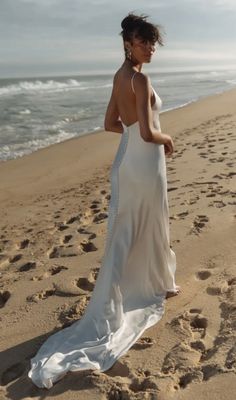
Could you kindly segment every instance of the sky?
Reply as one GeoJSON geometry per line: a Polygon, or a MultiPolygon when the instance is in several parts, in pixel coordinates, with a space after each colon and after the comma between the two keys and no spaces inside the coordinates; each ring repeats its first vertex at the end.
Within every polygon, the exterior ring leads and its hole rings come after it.
{"type": "Polygon", "coordinates": [[[0,0],[0,78],[15,77],[47,76],[81,74],[114,73],[124,60],[122,37],[120,36],[122,19],[131,11],[139,15],[143,13],[149,16],[149,21],[161,25],[164,32],[164,47],[158,47],[152,59],[152,63],[144,67],[149,72],[166,71],[236,69],[236,0],[230,0],[97,0],[0,0]]]}

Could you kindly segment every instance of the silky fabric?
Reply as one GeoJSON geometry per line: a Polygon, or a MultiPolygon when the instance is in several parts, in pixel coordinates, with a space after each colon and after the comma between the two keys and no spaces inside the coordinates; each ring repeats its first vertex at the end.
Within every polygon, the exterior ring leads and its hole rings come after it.
{"type": "MultiPolygon", "coordinates": [[[[31,360],[31,368],[28,374],[36,386],[49,389],[69,371],[75,371],[88,369],[106,371],[133,345],[146,329],[157,323],[163,315],[166,295],[167,291],[177,292],[175,281],[176,259],[175,253],[170,247],[166,168],[164,145],[144,141],[140,133],[138,121],[129,126],[122,123],[124,130],[120,137],[120,141],[116,155],[110,171],[111,195],[109,204],[105,250],[94,290],[84,314],[80,320],[50,336],[39,349],[37,353],[31,360]]],[[[153,126],[160,131],[159,112],[163,103],[153,88],[155,100],[152,110],[153,126]]]]}

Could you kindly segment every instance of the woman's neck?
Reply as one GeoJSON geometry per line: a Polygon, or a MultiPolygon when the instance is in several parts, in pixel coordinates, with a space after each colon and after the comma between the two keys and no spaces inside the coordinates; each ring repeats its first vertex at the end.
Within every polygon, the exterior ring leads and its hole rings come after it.
{"type": "Polygon", "coordinates": [[[124,62],[124,66],[125,65],[132,68],[133,70],[134,68],[137,72],[141,72],[142,67],[142,63],[139,63],[134,61],[127,58],[126,58],[124,62]]]}

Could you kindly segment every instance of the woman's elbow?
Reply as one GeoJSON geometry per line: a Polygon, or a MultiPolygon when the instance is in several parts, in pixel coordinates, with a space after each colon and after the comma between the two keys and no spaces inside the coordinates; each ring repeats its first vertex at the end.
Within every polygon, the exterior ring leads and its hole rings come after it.
{"type": "Polygon", "coordinates": [[[145,142],[152,142],[153,136],[152,131],[150,130],[143,130],[141,131],[142,133],[141,135],[143,139],[145,142]]]}
{"type": "Polygon", "coordinates": [[[112,130],[108,127],[110,126],[104,125],[104,130],[110,132],[112,130]]]}
{"type": "Polygon", "coordinates": [[[105,119],[104,122],[103,126],[104,124],[104,130],[106,131],[110,131],[111,129],[110,130],[111,127],[107,119],[105,119]]]}

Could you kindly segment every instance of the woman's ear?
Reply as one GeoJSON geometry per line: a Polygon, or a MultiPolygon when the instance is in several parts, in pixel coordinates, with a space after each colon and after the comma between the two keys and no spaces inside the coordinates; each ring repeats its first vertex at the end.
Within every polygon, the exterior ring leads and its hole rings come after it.
{"type": "Polygon", "coordinates": [[[131,43],[128,41],[124,41],[124,45],[125,49],[130,50],[131,50],[131,43]]]}

